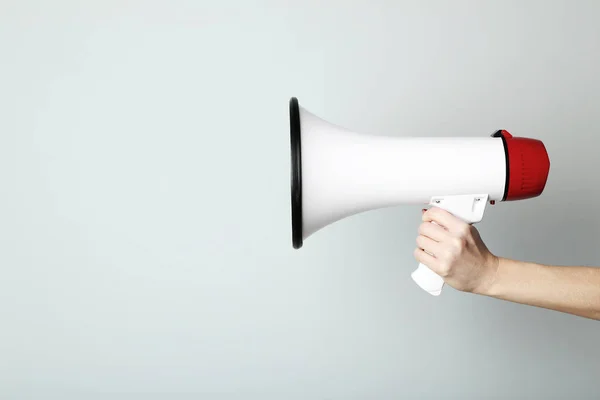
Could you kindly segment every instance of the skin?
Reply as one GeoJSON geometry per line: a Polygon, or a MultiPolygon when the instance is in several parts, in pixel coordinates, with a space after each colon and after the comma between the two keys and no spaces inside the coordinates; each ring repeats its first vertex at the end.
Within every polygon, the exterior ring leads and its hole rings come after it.
{"type": "Polygon", "coordinates": [[[419,227],[415,252],[416,259],[444,278],[445,283],[460,291],[482,295],[531,306],[539,307],[600,321],[600,268],[577,266],[553,266],[508,259],[494,255],[487,247],[475,227],[465,223],[444,210],[437,208],[423,210],[422,223],[419,227]]]}

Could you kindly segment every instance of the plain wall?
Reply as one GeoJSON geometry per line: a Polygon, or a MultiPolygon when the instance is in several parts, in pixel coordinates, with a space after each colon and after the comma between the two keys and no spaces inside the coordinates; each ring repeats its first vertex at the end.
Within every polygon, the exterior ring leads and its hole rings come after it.
{"type": "Polygon", "coordinates": [[[437,299],[424,293],[410,279],[420,207],[403,206],[356,215],[314,234],[298,252],[291,245],[288,99],[297,95],[301,105],[328,120],[360,132],[404,136],[486,136],[499,129],[545,141],[552,165],[545,193],[537,199],[494,205],[478,228],[492,251],[502,256],[553,264],[600,265],[599,165],[600,87],[600,2],[590,1],[241,1],[34,1],[2,0],[0,10],[0,398],[5,399],[531,399],[600,398],[600,322],[448,290],[437,299]]]}

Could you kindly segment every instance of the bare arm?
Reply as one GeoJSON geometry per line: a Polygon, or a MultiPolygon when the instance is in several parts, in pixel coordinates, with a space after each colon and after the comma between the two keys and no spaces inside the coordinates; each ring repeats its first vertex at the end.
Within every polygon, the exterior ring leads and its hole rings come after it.
{"type": "Polygon", "coordinates": [[[551,266],[499,258],[498,267],[495,278],[489,286],[480,293],[492,297],[523,304],[540,307],[593,319],[600,320],[600,268],[576,266],[551,266]]]}
{"type": "Polygon", "coordinates": [[[600,268],[576,266],[552,266],[514,260],[498,257],[491,253],[482,240],[476,228],[467,224],[443,210],[435,207],[423,213],[423,222],[419,228],[415,258],[443,277],[446,283],[458,290],[487,296],[522,304],[544,308],[592,319],[600,320],[600,268]]]}

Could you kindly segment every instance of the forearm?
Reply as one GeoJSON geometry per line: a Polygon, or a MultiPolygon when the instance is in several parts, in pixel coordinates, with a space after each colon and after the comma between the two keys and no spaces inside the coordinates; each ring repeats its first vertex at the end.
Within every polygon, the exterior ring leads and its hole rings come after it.
{"type": "Polygon", "coordinates": [[[496,275],[487,289],[481,294],[496,298],[518,303],[550,309],[593,319],[600,320],[600,268],[572,266],[573,267],[551,266],[523,262],[500,258],[496,275]]]}

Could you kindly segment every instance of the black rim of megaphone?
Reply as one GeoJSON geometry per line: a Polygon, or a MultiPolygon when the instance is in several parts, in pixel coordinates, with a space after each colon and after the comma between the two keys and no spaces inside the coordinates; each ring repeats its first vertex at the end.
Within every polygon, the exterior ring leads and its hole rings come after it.
{"type": "Polygon", "coordinates": [[[302,222],[303,218],[302,213],[302,166],[301,143],[301,136],[300,113],[299,104],[297,98],[292,97],[289,103],[290,125],[291,155],[291,201],[292,223],[292,240],[294,249],[299,249],[303,244],[302,222]]]}

